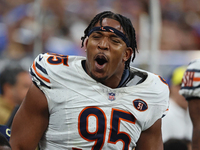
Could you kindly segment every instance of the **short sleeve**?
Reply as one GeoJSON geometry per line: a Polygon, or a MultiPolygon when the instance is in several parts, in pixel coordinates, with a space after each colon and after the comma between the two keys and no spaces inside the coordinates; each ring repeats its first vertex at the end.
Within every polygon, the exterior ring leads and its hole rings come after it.
{"type": "Polygon", "coordinates": [[[188,100],[190,100],[192,98],[200,98],[200,59],[198,59],[193,61],[188,65],[187,69],[184,74],[182,81],[181,88],[179,92],[182,95],[188,100]]]}

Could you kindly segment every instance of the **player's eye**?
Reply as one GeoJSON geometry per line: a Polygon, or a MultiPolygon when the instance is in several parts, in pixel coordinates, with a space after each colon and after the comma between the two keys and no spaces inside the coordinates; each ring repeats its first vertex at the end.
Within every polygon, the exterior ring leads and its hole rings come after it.
{"type": "Polygon", "coordinates": [[[116,43],[120,43],[120,39],[116,37],[113,37],[111,38],[112,42],[116,43]]]}
{"type": "Polygon", "coordinates": [[[96,38],[100,38],[101,36],[101,34],[95,33],[93,33],[92,37],[96,39],[96,38]]]}
{"type": "Polygon", "coordinates": [[[96,38],[100,38],[100,36],[94,35],[91,37],[96,38]]]}
{"type": "Polygon", "coordinates": [[[120,41],[118,40],[111,40],[116,43],[120,43],[120,41]]]}

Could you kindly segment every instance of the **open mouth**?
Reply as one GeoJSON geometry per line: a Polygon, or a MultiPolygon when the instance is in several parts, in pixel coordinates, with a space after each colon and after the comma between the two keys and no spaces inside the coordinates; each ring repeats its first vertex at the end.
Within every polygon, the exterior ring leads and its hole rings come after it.
{"type": "Polygon", "coordinates": [[[95,60],[99,65],[103,65],[108,62],[107,58],[103,55],[97,55],[97,58],[96,56],[95,60]]]}
{"type": "Polygon", "coordinates": [[[103,69],[108,61],[107,57],[103,54],[98,54],[95,58],[95,63],[97,68],[99,69],[103,69]]]}

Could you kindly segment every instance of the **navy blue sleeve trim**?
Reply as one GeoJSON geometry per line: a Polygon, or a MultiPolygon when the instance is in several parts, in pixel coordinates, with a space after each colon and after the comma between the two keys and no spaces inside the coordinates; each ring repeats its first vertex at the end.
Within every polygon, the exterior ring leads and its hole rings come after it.
{"type": "Polygon", "coordinates": [[[198,69],[187,69],[186,72],[200,72],[200,70],[198,69]]]}
{"type": "Polygon", "coordinates": [[[195,99],[199,99],[200,101],[200,97],[187,97],[186,100],[189,101],[195,99]]]}
{"type": "Polygon", "coordinates": [[[52,88],[50,87],[43,82],[33,73],[32,68],[30,70],[31,75],[35,77],[40,83],[41,85],[46,87],[50,89],[52,88]]]}
{"type": "Polygon", "coordinates": [[[185,89],[192,90],[199,88],[200,88],[200,85],[196,86],[188,87],[190,86],[181,87],[181,89],[185,89]]]}
{"type": "Polygon", "coordinates": [[[47,69],[45,69],[36,62],[36,67],[44,73],[48,75],[48,74],[46,70],[47,69]]]}

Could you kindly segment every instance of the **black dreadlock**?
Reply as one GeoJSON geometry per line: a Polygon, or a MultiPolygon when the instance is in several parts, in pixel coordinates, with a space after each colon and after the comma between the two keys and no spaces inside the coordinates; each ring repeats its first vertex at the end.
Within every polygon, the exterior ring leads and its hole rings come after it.
{"type": "MultiPolygon", "coordinates": [[[[101,27],[102,25],[102,20],[105,18],[110,18],[115,20],[119,22],[121,25],[124,31],[130,42],[130,46],[133,50],[133,53],[132,62],[135,58],[136,52],[138,52],[137,48],[136,37],[135,30],[129,18],[126,17],[119,14],[116,14],[110,11],[105,11],[98,14],[93,18],[88,26],[85,30],[84,32],[84,36],[82,38],[81,36],[82,44],[82,48],[84,45],[84,41],[86,38],[91,29],[95,26],[96,23],[100,22],[101,27]]],[[[125,66],[125,68],[129,68],[130,65],[131,57],[126,61],[125,66]]]]}

